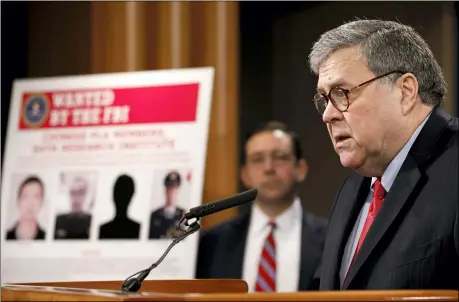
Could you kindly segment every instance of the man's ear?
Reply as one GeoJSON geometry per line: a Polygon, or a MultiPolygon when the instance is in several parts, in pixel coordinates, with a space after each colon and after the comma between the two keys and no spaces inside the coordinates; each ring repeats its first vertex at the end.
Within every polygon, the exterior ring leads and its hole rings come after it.
{"type": "Polygon", "coordinates": [[[401,104],[400,102],[401,109],[401,113],[405,116],[412,111],[418,99],[418,82],[415,76],[411,73],[405,74],[397,80],[399,88],[401,89],[401,104]]]}
{"type": "Polygon", "coordinates": [[[305,180],[307,176],[309,168],[307,163],[304,159],[300,159],[297,164],[296,173],[296,180],[299,182],[301,182],[305,180]]]}
{"type": "Polygon", "coordinates": [[[243,184],[246,188],[251,188],[251,184],[246,165],[243,165],[241,168],[240,174],[241,180],[243,184]]]}

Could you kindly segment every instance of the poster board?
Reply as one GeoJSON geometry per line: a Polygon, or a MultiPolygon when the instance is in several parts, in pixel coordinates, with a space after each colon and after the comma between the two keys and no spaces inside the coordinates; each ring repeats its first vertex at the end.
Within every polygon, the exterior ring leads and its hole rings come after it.
{"type": "MultiPolygon", "coordinates": [[[[202,203],[202,197],[214,69],[200,68],[119,73],[16,80],[13,86],[3,166],[1,201],[1,282],[37,282],[123,279],[155,262],[177,235],[174,223],[189,209],[202,203]]],[[[152,271],[148,279],[170,279],[193,278],[196,264],[198,237],[197,233],[176,245],[159,267],[152,271]]]]}

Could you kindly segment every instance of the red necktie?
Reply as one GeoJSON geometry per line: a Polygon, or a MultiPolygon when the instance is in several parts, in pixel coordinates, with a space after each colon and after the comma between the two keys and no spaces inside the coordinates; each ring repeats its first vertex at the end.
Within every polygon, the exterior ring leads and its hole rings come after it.
{"type": "MultiPolygon", "coordinates": [[[[381,179],[379,178],[374,182],[373,193],[373,197],[369,209],[367,217],[360,236],[359,240],[352,259],[351,263],[349,266],[348,273],[356,257],[357,253],[358,253],[365,238],[369,229],[382,205],[386,192],[384,188],[381,183],[381,179]]],[[[346,275],[347,278],[347,273],[346,275]]]]}
{"type": "Polygon", "coordinates": [[[276,226],[275,223],[270,223],[271,230],[265,241],[260,259],[255,287],[255,292],[276,292],[276,246],[273,234],[274,230],[276,226]]]}

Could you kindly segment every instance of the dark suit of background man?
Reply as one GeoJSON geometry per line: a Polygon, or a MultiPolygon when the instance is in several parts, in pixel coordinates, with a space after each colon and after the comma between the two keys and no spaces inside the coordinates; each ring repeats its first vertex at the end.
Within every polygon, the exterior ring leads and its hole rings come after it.
{"type": "Polygon", "coordinates": [[[317,93],[314,97],[314,102],[328,128],[333,144],[343,166],[353,169],[357,172],[347,178],[339,190],[331,216],[323,257],[320,284],[322,290],[347,289],[459,289],[458,188],[458,120],[439,108],[445,97],[446,85],[441,70],[428,46],[413,28],[395,22],[372,20],[363,20],[349,23],[325,33],[314,46],[310,56],[311,69],[319,76],[317,93]]]}
{"type": "Polygon", "coordinates": [[[306,177],[308,168],[306,162],[302,157],[301,143],[297,135],[287,129],[286,125],[275,121],[264,124],[248,136],[245,143],[245,163],[242,168],[241,177],[245,186],[249,188],[258,188],[258,195],[249,213],[238,216],[203,233],[199,246],[196,278],[232,278],[243,279],[248,283],[250,292],[259,291],[294,292],[300,290],[312,290],[318,288],[318,280],[314,280],[314,274],[320,262],[326,230],[326,221],[305,211],[297,194],[299,185],[306,177]]]}
{"type": "Polygon", "coordinates": [[[55,239],[89,239],[89,234],[91,222],[91,214],[84,212],[84,205],[88,192],[88,184],[85,178],[77,177],[71,181],[69,188],[69,192],[71,204],[71,210],[69,213],[57,215],[55,229],[55,239]]]}
{"type": "Polygon", "coordinates": [[[149,237],[150,239],[169,238],[174,238],[178,236],[182,233],[177,227],[185,212],[184,210],[176,205],[182,178],[178,172],[171,172],[166,177],[164,181],[166,201],[166,205],[151,213],[150,220],[150,226],[149,237]]]}
{"type": "Polygon", "coordinates": [[[133,179],[129,176],[124,174],[118,177],[114,185],[113,194],[113,199],[115,206],[115,217],[110,221],[104,224],[100,227],[99,236],[100,239],[138,239],[140,231],[140,224],[129,218],[127,214],[130,203],[135,191],[135,187],[133,179]]]}

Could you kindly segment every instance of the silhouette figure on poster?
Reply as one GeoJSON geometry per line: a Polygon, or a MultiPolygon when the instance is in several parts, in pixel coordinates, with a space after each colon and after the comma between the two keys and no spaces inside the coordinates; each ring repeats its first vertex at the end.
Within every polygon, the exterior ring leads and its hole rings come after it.
{"type": "Polygon", "coordinates": [[[181,235],[181,231],[177,229],[179,223],[185,212],[184,210],[176,205],[178,195],[181,183],[181,178],[178,172],[171,172],[166,177],[164,181],[166,200],[166,205],[151,213],[150,220],[149,239],[170,238],[175,238],[181,235]]]}
{"type": "Polygon", "coordinates": [[[55,233],[54,238],[59,240],[76,239],[89,239],[89,234],[92,217],[92,215],[84,211],[84,205],[88,192],[89,187],[86,179],[81,177],[75,177],[69,187],[69,193],[71,204],[71,211],[65,214],[61,214],[56,217],[55,233]]]}
{"type": "Polygon", "coordinates": [[[19,215],[18,219],[13,227],[6,232],[6,240],[41,240],[45,239],[45,231],[39,226],[38,219],[38,214],[43,205],[44,199],[44,187],[42,182],[38,177],[30,176],[21,183],[18,189],[17,196],[17,203],[19,215]]]}
{"type": "Polygon", "coordinates": [[[135,191],[134,180],[129,176],[124,174],[118,177],[114,185],[113,194],[113,198],[116,213],[114,218],[110,221],[100,226],[99,239],[138,239],[140,232],[140,224],[129,218],[127,214],[129,206],[135,191]]]}

